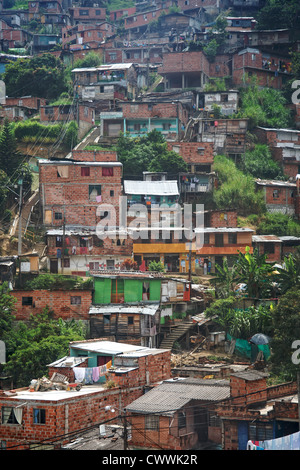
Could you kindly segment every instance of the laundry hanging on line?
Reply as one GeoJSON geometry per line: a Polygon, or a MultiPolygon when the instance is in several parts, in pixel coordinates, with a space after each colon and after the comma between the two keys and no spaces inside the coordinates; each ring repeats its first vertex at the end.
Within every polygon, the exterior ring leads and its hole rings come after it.
{"type": "Polygon", "coordinates": [[[104,376],[112,365],[112,361],[110,361],[106,364],[101,366],[84,368],[80,367],[74,368],[75,381],[80,383],[84,382],[86,384],[96,383],[99,379],[100,377],[104,376]]]}

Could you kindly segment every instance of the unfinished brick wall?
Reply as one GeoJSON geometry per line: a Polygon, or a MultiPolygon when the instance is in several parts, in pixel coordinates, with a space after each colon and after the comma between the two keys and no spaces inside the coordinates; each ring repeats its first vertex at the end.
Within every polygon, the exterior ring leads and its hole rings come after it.
{"type": "Polygon", "coordinates": [[[112,151],[108,150],[100,150],[102,151],[96,150],[79,150],[73,149],[72,152],[72,159],[77,161],[92,162],[116,162],[117,160],[117,152],[112,151]]]}
{"type": "Polygon", "coordinates": [[[209,215],[209,226],[214,227],[237,227],[237,212],[235,211],[219,211],[215,210],[217,211],[212,211],[209,215]]]}
{"type": "Polygon", "coordinates": [[[232,375],[230,378],[230,387],[231,391],[230,394],[232,398],[237,398],[234,400],[234,404],[239,405],[251,404],[252,403],[264,401],[267,399],[267,393],[266,389],[267,387],[266,377],[254,380],[249,380],[232,375]]]}
{"type": "Polygon", "coordinates": [[[187,164],[208,164],[212,165],[214,160],[214,153],[213,143],[209,142],[168,142],[168,149],[173,151],[175,147],[179,149],[179,153],[187,164]]]}
{"type": "Polygon", "coordinates": [[[92,303],[92,290],[53,290],[42,290],[14,290],[10,291],[10,295],[16,299],[15,309],[16,308],[15,317],[16,321],[29,321],[31,315],[39,315],[47,307],[54,312],[54,318],[61,318],[65,320],[75,319],[76,320],[89,320],[89,309],[92,303]],[[32,305],[22,305],[22,300],[29,297],[32,298],[32,305]],[[71,297],[81,297],[81,304],[75,304],[72,303],[71,297]]]}
{"type": "Polygon", "coordinates": [[[167,379],[171,377],[171,364],[170,366],[171,351],[168,350],[164,351],[163,350],[157,354],[149,354],[149,356],[143,356],[138,359],[138,369],[126,374],[120,374],[110,373],[111,376],[116,383],[122,388],[147,385],[167,379]]]}
{"type": "Polygon", "coordinates": [[[127,119],[138,119],[143,118],[147,119],[152,118],[163,118],[167,119],[174,118],[178,118],[182,122],[186,124],[188,119],[188,112],[181,103],[141,103],[135,102],[133,103],[129,102],[122,104],[123,116],[127,119]]]}
{"type": "Polygon", "coordinates": [[[184,52],[164,54],[163,59],[163,64],[159,72],[165,74],[168,73],[196,72],[202,72],[206,75],[209,76],[210,69],[208,60],[202,51],[196,51],[192,52],[184,52]]]}
{"type": "Polygon", "coordinates": [[[100,220],[100,216],[97,216],[97,209],[99,205],[104,203],[114,206],[117,220],[119,216],[119,198],[122,194],[122,186],[121,182],[122,174],[122,164],[112,166],[113,176],[104,176],[104,165],[94,165],[91,161],[91,166],[76,164],[68,165],[68,175],[65,177],[58,176],[58,167],[53,161],[53,164],[40,164],[40,201],[42,202],[44,211],[52,211],[52,220],[47,224],[62,226],[63,222],[66,224],[73,224],[91,226],[95,226],[100,220]],[[91,185],[101,186],[101,201],[99,202],[90,196],[91,185]],[[82,176],[82,172],[89,167],[89,175],[82,176]],[[58,219],[55,213],[61,213],[58,219]]]}

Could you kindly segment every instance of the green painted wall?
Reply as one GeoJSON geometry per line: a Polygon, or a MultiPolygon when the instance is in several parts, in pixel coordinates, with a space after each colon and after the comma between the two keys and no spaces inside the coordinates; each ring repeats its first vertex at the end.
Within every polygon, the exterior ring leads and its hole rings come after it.
{"type": "MultiPolygon", "coordinates": [[[[139,302],[143,301],[143,284],[144,280],[140,279],[125,279],[123,280],[118,280],[118,293],[124,292],[124,303],[139,302]],[[123,286],[123,281],[124,283],[124,289],[123,286]]],[[[93,303],[96,304],[107,304],[112,303],[112,296],[116,291],[116,285],[114,280],[108,279],[94,278],[94,290],[95,288],[93,303]]],[[[149,290],[150,294],[149,299],[151,301],[160,301],[161,295],[161,280],[157,279],[150,279],[145,281],[149,283],[149,290]]]]}
{"type": "Polygon", "coordinates": [[[98,278],[94,278],[94,290],[95,288],[93,303],[96,304],[107,304],[111,302],[111,279],[105,278],[104,279],[98,278]]]}

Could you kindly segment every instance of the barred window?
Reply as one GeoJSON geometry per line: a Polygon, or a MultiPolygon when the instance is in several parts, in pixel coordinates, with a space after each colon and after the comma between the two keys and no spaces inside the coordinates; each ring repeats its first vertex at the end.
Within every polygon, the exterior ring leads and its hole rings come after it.
{"type": "Polygon", "coordinates": [[[158,431],[159,429],[159,416],[157,415],[146,415],[145,418],[145,429],[148,430],[154,430],[158,431]]]}

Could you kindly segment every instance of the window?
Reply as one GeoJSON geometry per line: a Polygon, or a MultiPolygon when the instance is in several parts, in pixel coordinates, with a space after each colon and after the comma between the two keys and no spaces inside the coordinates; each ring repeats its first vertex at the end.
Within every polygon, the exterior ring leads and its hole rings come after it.
{"type": "Polygon", "coordinates": [[[115,265],[115,261],[113,260],[107,260],[107,269],[110,270],[114,270],[115,265]]]}
{"type": "Polygon", "coordinates": [[[275,189],[274,191],[273,189],[273,199],[275,199],[279,198],[279,190],[275,189]]]}
{"type": "Polygon", "coordinates": [[[99,269],[99,262],[90,262],[89,265],[89,270],[92,271],[98,271],[99,269]]]}
{"type": "Polygon", "coordinates": [[[145,429],[148,430],[154,430],[158,431],[159,429],[159,416],[157,415],[146,415],[145,418],[145,429]]]}
{"type": "Polygon", "coordinates": [[[249,424],[248,437],[249,440],[268,440],[273,439],[273,429],[272,425],[269,425],[265,423],[261,423],[258,422],[249,424]]]}
{"type": "Polygon", "coordinates": [[[56,247],[62,247],[63,243],[63,237],[61,236],[57,236],[56,239],[56,247]]]}
{"type": "Polygon", "coordinates": [[[184,411],[180,411],[178,414],[178,429],[181,429],[186,427],[186,413],[184,411]]]}
{"type": "Polygon", "coordinates": [[[54,215],[54,219],[57,220],[62,220],[63,216],[62,218],[62,213],[60,212],[55,212],[54,215]]]}
{"type": "Polygon", "coordinates": [[[228,243],[231,244],[236,244],[237,242],[237,234],[235,233],[228,233],[228,243]]]}
{"type": "Polygon", "coordinates": [[[46,410],[44,409],[35,409],[34,407],[33,412],[33,424],[45,424],[46,422],[46,410]]]}
{"type": "Polygon", "coordinates": [[[22,408],[4,407],[6,406],[2,407],[2,424],[21,424],[22,422],[22,408]]]}
{"type": "Polygon", "coordinates": [[[171,126],[171,123],[163,123],[163,130],[170,130],[171,126]]]}
{"type": "Polygon", "coordinates": [[[215,236],[215,246],[218,247],[223,247],[224,245],[223,238],[223,234],[216,233],[215,236]]]}
{"type": "Polygon", "coordinates": [[[209,244],[210,240],[210,234],[208,233],[204,233],[204,244],[209,244]]]}
{"type": "Polygon", "coordinates": [[[90,167],[81,167],[81,176],[90,176],[90,167]]]}
{"type": "Polygon", "coordinates": [[[80,10],[79,13],[80,16],[88,16],[89,13],[88,10],[80,10]]]}
{"type": "Polygon", "coordinates": [[[137,123],[138,124],[134,124],[134,131],[135,131],[139,132],[141,127],[141,125],[137,123]]]}
{"type": "Polygon", "coordinates": [[[32,306],[33,304],[33,298],[31,297],[22,297],[22,305],[27,306],[32,306]]]}
{"type": "Polygon", "coordinates": [[[69,268],[70,266],[70,258],[64,258],[63,263],[63,265],[65,268],[69,268]]]}
{"type": "Polygon", "coordinates": [[[59,165],[57,168],[57,177],[68,178],[69,174],[69,167],[65,165],[59,165]]]}
{"type": "Polygon", "coordinates": [[[113,176],[113,167],[102,167],[102,176],[113,176]]]}
{"type": "Polygon", "coordinates": [[[70,301],[71,305],[81,305],[81,296],[71,296],[70,301]]]}
{"type": "Polygon", "coordinates": [[[101,196],[101,185],[89,185],[89,199],[90,201],[94,201],[101,202],[99,199],[99,196],[101,196]]]}
{"type": "Polygon", "coordinates": [[[110,190],[110,197],[114,197],[114,190],[110,190]]]}
{"type": "Polygon", "coordinates": [[[134,317],[133,316],[129,316],[128,319],[128,325],[133,325],[134,323],[134,317]]]}
{"type": "Polygon", "coordinates": [[[264,243],[264,253],[267,254],[274,254],[275,252],[275,247],[274,243],[264,243]]]}

